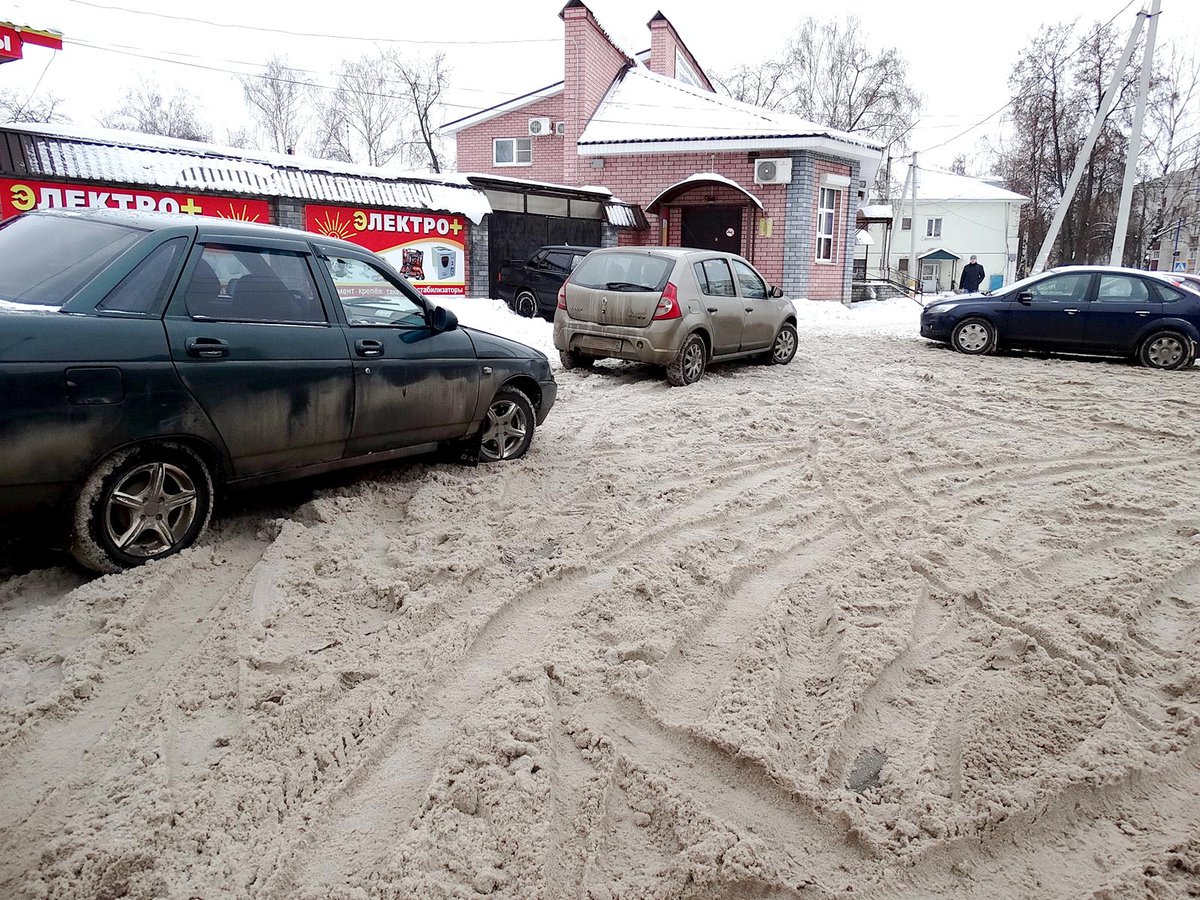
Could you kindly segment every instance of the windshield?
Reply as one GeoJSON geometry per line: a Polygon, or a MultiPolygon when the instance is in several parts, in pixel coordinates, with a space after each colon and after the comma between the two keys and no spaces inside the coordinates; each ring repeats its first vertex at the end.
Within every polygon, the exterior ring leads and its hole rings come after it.
{"type": "Polygon", "coordinates": [[[0,225],[0,300],[33,306],[58,308],[70,299],[106,266],[144,236],[146,232],[126,226],[69,217],[35,215],[19,217],[0,225]]]}
{"type": "Polygon", "coordinates": [[[585,288],[621,291],[662,292],[675,265],[673,259],[641,253],[594,253],[584,258],[570,277],[570,282],[585,288]]]}

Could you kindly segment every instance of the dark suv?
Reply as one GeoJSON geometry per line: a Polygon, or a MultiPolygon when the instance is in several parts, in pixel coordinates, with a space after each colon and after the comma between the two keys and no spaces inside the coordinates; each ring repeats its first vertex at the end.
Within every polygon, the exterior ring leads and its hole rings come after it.
{"type": "Polygon", "coordinates": [[[175,552],[195,542],[209,521],[216,487],[251,485],[426,452],[451,443],[489,460],[520,458],[555,401],[556,386],[545,354],[504,338],[458,326],[455,315],[430,303],[377,255],[347,242],[292,230],[224,220],[102,210],[29,213],[0,226],[0,519],[26,521],[40,509],[52,509],[69,529],[70,546],[78,561],[98,571],[114,571],[175,552]]]}
{"type": "Polygon", "coordinates": [[[581,260],[595,248],[566,245],[548,245],[539,249],[528,261],[510,260],[501,269],[497,277],[499,295],[517,314],[526,317],[540,316],[550,321],[554,318],[558,293],[563,284],[581,260]]]}

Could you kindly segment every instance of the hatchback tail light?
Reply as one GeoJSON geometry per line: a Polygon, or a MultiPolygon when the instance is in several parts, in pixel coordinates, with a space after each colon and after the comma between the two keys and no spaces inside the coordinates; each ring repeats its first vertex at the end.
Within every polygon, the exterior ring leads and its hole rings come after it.
{"type": "Polygon", "coordinates": [[[566,282],[564,282],[557,295],[557,309],[567,310],[566,301],[566,282]]]}
{"type": "Polygon", "coordinates": [[[677,295],[677,287],[669,281],[662,293],[660,300],[653,316],[653,320],[667,320],[681,318],[682,314],[677,295]]]}

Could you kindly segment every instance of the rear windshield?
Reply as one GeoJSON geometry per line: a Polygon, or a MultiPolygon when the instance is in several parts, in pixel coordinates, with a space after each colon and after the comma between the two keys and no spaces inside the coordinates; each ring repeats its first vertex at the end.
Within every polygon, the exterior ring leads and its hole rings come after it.
{"type": "Polygon", "coordinates": [[[639,253],[593,253],[583,259],[570,278],[571,283],[587,288],[617,291],[638,291],[661,292],[665,287],[674,266],[674,259],[639,253]]]}
{"type": "Polygon", "coordinates": [[[68,217],[34,215],[17,218],[0,225],[0,300],[41,307],[61,307],[109,263],[144,236],[145,232],[125,226],[68,217]]]}

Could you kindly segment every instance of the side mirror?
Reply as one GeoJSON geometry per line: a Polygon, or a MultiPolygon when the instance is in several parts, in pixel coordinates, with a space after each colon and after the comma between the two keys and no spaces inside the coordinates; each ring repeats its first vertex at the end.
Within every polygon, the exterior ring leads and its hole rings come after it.
{"type": "Polygon", "coordinates": [[[780,287],[776,286],[772,286],[768,291],[768,295],[770,298],[777,299],[783,297],[783,293],[780,287]]]}
{"type": "Polygon", "coordinates": [[[453,330],[458,327],[458,320],[456,315],[451,311],[445,308],[435,305],[430,310],[428,318],[429,325],[432,330],[439,333],[453,330]]]}
{"type": "Polygon", "coordinates": [[[1033,295],[1031,291],[1025,290],[1018,293],[1016,298],[1018,302],[1024,305],[1030,305],[1033,299],[1033,295]]]}

